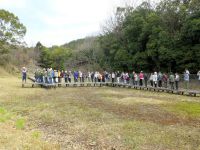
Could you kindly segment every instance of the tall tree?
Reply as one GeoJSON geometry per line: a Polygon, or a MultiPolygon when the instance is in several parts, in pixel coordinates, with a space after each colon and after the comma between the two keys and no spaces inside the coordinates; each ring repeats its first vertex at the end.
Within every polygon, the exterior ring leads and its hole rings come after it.
{"type": "Polygon", "coordinates": [[[9,60],[9,50],[11,45],[20,45],[22,42],[22,40],[26,32],[26,30],[25,26],[21,23],[20,24],[19,18],[12,13],[7,11],[3,9],[0,9],[0,64],[3,64],[8,62],[9,60]]]}

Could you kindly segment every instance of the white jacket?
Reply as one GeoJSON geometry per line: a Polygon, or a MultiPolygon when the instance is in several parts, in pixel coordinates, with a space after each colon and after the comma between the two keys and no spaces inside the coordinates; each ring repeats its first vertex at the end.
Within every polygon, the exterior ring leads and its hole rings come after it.
{"type": "Polygon", "coordinates": [[[153,76],[153,81],[156,82],[157,82],[158,78],[158,76],[159,75],[155,74],[153,76]]]}

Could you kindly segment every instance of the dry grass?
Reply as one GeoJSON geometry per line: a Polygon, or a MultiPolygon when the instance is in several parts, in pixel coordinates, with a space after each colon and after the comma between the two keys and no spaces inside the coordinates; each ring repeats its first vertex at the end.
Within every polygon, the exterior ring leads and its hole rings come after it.
{"type": "Polygon", "coordinates": [[[48,90],[39,88],[21,88],[20,79],[6,74],[0,76],[0,118],[7,118],[0,123],[0,149],[79,149],[120,149],[120,150],[135,149],[153,150],[160,149],[175,149],[186,150],[200,149],[200,103],[198,98],[165,94],[162,93],[144,92],[128,89],[108,88],[104,87],[100,88],[60,88],[48,90]],[[20,119],[25,121],[20,124],[21,128],[17,128],[16,123],[20,119]]]}

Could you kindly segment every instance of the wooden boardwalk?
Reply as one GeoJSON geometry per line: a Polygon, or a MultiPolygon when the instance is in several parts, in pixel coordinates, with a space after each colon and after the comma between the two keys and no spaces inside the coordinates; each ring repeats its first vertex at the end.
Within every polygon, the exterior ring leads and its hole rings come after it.
{"type": "Polygon", "coordinates": [[[22,83],[22,87],[32,87],[32,88],[36,87],[40,87],[50,89],[48,88],[66,87],[101,87],[105,86],[114,87],[128,88],[132,89],[141,90],[157,92],[162,92],[174,94],[183,95],[192,96],[197,97],[195,96],[200,96],[200,91],[192,90],[184,90],[186,89],[175,90],[167,88],[159,88],[148,86],[147,87],[143,86],[136,86],[128,84],[121,83],[103,82],[85,82],[67,83],[55,83],[51,84],[45,83],[37,83],[34,78],[29,77],[29,81],[30,80],[32,81],[28,83],[22,83]]]}

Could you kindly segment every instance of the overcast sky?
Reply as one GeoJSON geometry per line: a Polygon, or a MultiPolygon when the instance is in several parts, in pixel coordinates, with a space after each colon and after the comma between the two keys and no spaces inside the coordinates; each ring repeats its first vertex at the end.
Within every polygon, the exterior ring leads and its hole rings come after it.
{"type": "MultiPolygon", "coordinates": [[[[60,45],[73,40],[100,33],[100,27],[104,22],[112,13],[117,6],[123,6],[124,2],[123,0],[0,0],[0,9],[5,9],[13,13],[18,16],[21,22],[26,26],[27,30],[25,40],[29,46],[34,46],[39,40],[44,46],[60,45]]],[[[144,0],[125,0],[130,1],[136,6],[144,0]]]]}

